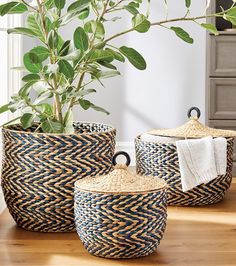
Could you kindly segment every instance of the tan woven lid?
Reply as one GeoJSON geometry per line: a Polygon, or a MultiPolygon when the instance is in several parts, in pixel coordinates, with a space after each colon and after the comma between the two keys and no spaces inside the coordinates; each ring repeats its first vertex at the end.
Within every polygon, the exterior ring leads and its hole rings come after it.
{"type": "Polygon", "coordinates": [[[124,152],[118,152],[114,157],[113,162],[115,166],[113,171],[106,175],[94,177],[89,177],[79,180],[75,182],[75,187],[79,190],[84,191],[104,193],[141,193],[154,191],[166,188],[166,182],[162,179],[157,177],[147,176],[142,176],[131,173],[128,169],[128,166],[130,162],[130,159],[128,154],[124,152]],[[126,165],[122,164],[118,164],[114,163],[117,156],[122,154],[126,156],[127,160],[128,158],[126,165]]]}
{"type": "Polygon", "coordinates": [[[155,129],[148,132],[148,133],[153,135],[164,136],[182,138],[200,138],[208,136],[217,137],[236,137],[236,131],[217,129],[208,127],[199,122],[199,118],[201,114],[199,108],[195,107],[193,107],[189,109],[188,113],[189,121],[185,124],[179,127],[172,129],[155,129]],[[192,118],[191,113],[194,109],[197,113],[197,116],[193,117],[192,118]]]}

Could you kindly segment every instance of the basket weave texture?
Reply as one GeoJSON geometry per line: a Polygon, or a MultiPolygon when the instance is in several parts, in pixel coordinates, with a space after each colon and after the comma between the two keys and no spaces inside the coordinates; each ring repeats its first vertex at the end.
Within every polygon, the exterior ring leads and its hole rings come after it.
{"type": "Polygon", "coordinates": [[[166,227],[167,211],[167,206],[166,183],[158,178],[152,178],[146,177],[146,186],[142,186],[145,177],[134,176],[124,167],[120,166],[116,166],[114,171],[104,177],[97,177],[102,182],[97,182],[95,176],[95,181],[93,182],[87,178],[82,181],[77,181],[75,185],[75,219],[77,232],[87,250],[93,255],[108,258],[133,258],[145,256],[151,254],[159,244],[163,236],[166,227]],[[111,185],[114,181],[118,186],[111,185]],[[136,186],[140,183],[141,187],[136,186]]]}
{"type": "Polygon", "coordinates": [[[24,132],[19,125],[15,125],[3,128],[3,145],[4,149],[2,173],[2,186],[7,206],[17,225],[27,230],[46,232],[67,232],[75,230],[74,217],[73,185],[76,180],[89,176],[99,175],[108,173],[112,168],[112,158],[114,154],[115,144],[115,129],[108,125],[93,123],[81,123],[79,122],[74,124],[76,131],[74,134],[55,134],[33,133],[34,128],[24,132]]]}
{"type": "Polygon", "coordinates": [[[225,175],[219,176],[206,184],[202,184],[186,192],[182,192],[181,178],[176,144],[171,144],[153,143],[141,141],[140,136],[136,138],[135,142],[137,169],[137,173],[143,175],[149,175],[161,177],[168,183],[168,205],[190,206],[194,206],[212,204],[221,201],[224,197],[226,192],[230,186],[232,179],[233,155],[233,138],[227,138],[227,167],[225,175]]]}
{"type": "Polygon", "coordinates": [[[163,178],[168,184],[168,204],[171,205],[191,206],[204,205],[216,203],[222,200],[231,183],[232,179],[233,155],[233,149],[234,139],[236,136],[236,131],[217,129],[208,127],[202,124],[199,120],[201,113],[198,107],[193,107],[189,109],[188,114],[189,121],[183,125],[179,127],[171,129],[159,129],[151,130],[149,134],[160,136],[175,138],[200,138],[209,136],[216,137],[223,137],[227,138],[227,165],[226,174],[217,177],[211,181],[205,184],[202,184],[186,192],[182,192],[181,178],[177,150],[175,142],[163,143],[158,142],[144,141],[138,136],[135,141],[137,174],[151,175],[163,178]],[[191,115],[192,111],[198,112],[196,117],[191,115]]]}

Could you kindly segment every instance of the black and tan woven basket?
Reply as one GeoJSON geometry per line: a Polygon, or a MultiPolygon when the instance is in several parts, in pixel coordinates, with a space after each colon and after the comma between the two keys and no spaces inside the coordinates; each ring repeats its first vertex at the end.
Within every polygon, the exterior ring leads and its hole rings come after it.
{"type": "MultiPolygon", "coordinates": [[[[145,256],[151,254],[159,244],[166,227],[167,212],[166,211],[167,206],[166,183],[165,181],[156,177],[146,177],[134,175],[130,173],[125,165],[116,165],[114,171],[107,175],[93,178],[86,178],[75,183],[75,221],[78,234],[87,250],[93,255],[108,258],[133,258],[145,256]]],[[[127,153],[119,152],[115,157],[122,153],[129,159],[127,153]]]]}
{"type": "Polygon", "coordinates": [[[194,107],[189,110],[188,115],[190,119],[188,123],[176,129],[159,129],[150,131],[149,134],[162,137],[181,138],[200,138],[208,136],[219,137],[227,137],[227,169],[225,175],[219,176],[206,184],[202,184],[188,191],[184,192],[182,190],[180,170],[176,145],[173,141],[162,143],[142,140],[140,136],[136,138],[135,142],[137,170],[137,174],[158,176],[164,179],[168,184],[168,205],[192,206],[212,204],[221,201],[224,197],[226,192],[230,186],[232,178],[233,154],[233,144],[236,133],[235,131],[223,130],[210,128],[205,126],[198,121],[200,114],[200,109],[194,107]],[[191,112],[195,109],[198,113],[198,117],[191,117],[191,112]]]}
{"type": "Polygon", "coordinates": [[[74,134],[55,134],[33,133],[34,128],[27,132],[18,125],[9,126],[2,129],[4,154],[3,153],[2,186],[6,202],[9,210],[17,225],[27,230],[46,232],[67,232],[75,230],[73,204],[74,206],[73,193],[74,182],[87,176],[95,176],[108,173],[112,168],[112,159],[114,154],[115,142],[115,129],[111,126],[95,123],[74,123],[76,131],[74,134]]]}

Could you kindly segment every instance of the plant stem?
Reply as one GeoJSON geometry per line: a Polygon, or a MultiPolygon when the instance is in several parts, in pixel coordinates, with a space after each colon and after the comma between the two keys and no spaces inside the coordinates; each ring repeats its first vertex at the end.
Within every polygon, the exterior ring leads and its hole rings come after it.
{"type": "MultiPolygon", "coordinates": [[[[67,115],[72,107],[73,107],[75,99],[76,99],[76,97],[72,97],[68,105],[68,106],[65,117],[67,117],[67,115]]],[[[78,90],[80,89],[84,79],[85,75],[86,72],[83,72],[80,77],[77,87],[76,91],[80,91],[78,90]]]]}
{"type": "MultiPolygon", "coordinates": [[[[63,123],[62,107],[59,95],[58,96],[55,92],[54,94],[55,106],[54,111],[56,112],[55,115],[57,120],[61,122],[59,123],[63,123]]],[[[38,11],[40,15],[42,22],[43,29],[45,37],[45,41],[47,41],[48,33],[46,27],[44,15],[44,12],[42,8],[42,3],[41,5],[40,0],[37,0],[38,7],[39,9],[38,11]]],[[[58,89],[57,79],[56,75],[53,75],[53,83],[54,91],[57,91],[58,89]]],[[[50,56],[50,63],[52,64],[56,63],[55,62],[53,58],[55,57],[54,51],[46,44],[49,50],[50,48],[51,52],[52,53],[54,54],[50,56]]]]}

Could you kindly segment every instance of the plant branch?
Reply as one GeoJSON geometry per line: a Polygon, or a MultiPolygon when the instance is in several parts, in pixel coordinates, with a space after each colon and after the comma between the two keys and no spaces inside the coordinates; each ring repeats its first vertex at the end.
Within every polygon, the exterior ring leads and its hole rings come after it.
{"type": "Polygon", "coordinates": [[[116,4],[109,8],[107,10],[108,13],[115,8],[121,4],[121,3],[125,1],[126,0],[119,0],[116,4]]]}
{"type": "MultiPolygon", "coordinates": [[[[151,23],[151,26],[160,26],[167,23],[182,21],[194,21],[207,18],[214,17],[221,17],[227,10],[226,11],[214,14],[200,16],[194,17],[183,17],[171,19],[160,21],[155,22],[151,23]]],[[[129,29],[114,35],[110,37],[105,40],[104,39],[104,43],[106,43],[118,37],[126,34],[130,32],[135,31],[135,28],[131,28],[129,29]]]]}
{"type": "MultiPolygon", "coordinates": [[[[80,77],[77,87],[76,91],[79,91],[83,82],[86,72],[83,72],[80,77]]],[[[74,100],[75,102],[76,97],[72,97],[68,105],[68,107],[66,113],[67,114],[73,106],[74,104],[74,100]]]]}

